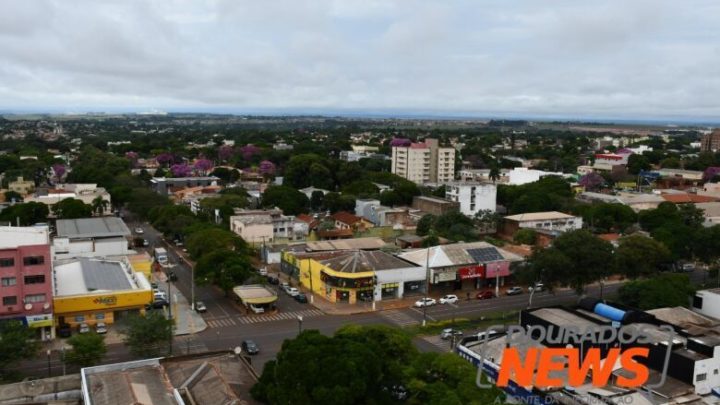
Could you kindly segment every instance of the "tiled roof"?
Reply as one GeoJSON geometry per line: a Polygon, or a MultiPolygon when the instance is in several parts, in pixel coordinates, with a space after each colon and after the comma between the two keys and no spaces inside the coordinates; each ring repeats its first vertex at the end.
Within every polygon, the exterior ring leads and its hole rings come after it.
{"type": "Polygon", "coordinates": [[[703,195],[691,194],[664,194],[660,196],[667,201],[677,204],[690,203],[704,203],[718,201],[718,198],[703,195]]]}
{"type": "Polygon", "coordinates": [[[352,225],[362,220],[362,218],[348,212],[344,211],[341,211],[336,213],[331,216],[334,220],[350,225],[352,225]]]}

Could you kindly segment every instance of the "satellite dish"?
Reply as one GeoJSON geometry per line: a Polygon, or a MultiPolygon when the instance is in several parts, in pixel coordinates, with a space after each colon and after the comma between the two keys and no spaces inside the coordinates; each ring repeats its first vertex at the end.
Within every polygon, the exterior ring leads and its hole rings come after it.
{"type": "Polygon", "coordinates": [[[25,309],[26,310],[31,310],[32,308],[32,304],[28,303],[27,304],[26,303],[24,307],[25,309]]]}
{"type": "Polygon", "coordinates": [[[47,302],[43,304],[43,308],[45,309],[49,309],[50,307],[50,303],[47,303],[47,302]]]}

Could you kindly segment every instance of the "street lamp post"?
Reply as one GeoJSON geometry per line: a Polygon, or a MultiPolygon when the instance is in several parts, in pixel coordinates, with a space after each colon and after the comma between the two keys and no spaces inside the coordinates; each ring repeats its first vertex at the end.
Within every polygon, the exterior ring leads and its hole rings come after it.
{"type": "Polygon", "coordinates": [[[425,295],[423,301],[423,317],[422,326],[425,327],[427,322],[427,300],[429,292],[429,288],[430,280],[429,282],[430,274],[429,264],[430,250],[429,246],[426,251],[426,278],[425,295]]]}
{"type": "Polygon", "coordinates": [[[48,378],[52,377],[51,376],[51,351],[49,348],[46,352],[47,356],[47,364],[48,378]]]}
{"type": "Polygon", "coordinates": [[[298,333],[299,335],[302,331],[302,328],[303,316],[299,315],[297,318],[298,322],[298,333]]]}

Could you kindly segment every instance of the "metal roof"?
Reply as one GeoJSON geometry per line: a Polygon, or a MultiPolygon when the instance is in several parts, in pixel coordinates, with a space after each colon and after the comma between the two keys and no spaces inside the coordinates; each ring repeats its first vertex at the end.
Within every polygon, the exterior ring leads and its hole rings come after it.
{"type": "Polygon", "coordinates": [[[57,234],[59,237],[82,238],[97,238],[119,236],[130,236],[130,231],[122,219],[115,217],[98,217],[96,218],[64,219],[56,221],[57,234]]]}
{"type": "Polygon", "coordinates": [[[82,276],[88,291],[103,290],[109,290],[113,291],[131,289],[132,287],[126,275],[120,262],[113,262],[85,259],[80,260],[82,271],[82,276]]]}

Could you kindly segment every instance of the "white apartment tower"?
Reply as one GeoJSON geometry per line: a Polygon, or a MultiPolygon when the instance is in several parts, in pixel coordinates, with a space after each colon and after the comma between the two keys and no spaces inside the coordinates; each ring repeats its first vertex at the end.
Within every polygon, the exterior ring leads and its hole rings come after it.
{"type": "Polygon", "coordinates": [[[455,149],[451,147],[440,147],[438,139],[433,139],[427,138],[424,143],[413,143],[408,146],[393,146],[391,167],[392,173],[419,184],[427,182],[440,183],[450,182],[454,180],[455,154],[455,149]]]}
{"type": "Polygon", "coordinates": [[[488,210],[492,212],[496,212],[496,200],[497,190],[495,185],[491,183],[467,182],[454,182],[446,185],[446,199],[460,203],[460,212],[468,216],[472,217],[478,212],[484,210],[488,210]]]}

